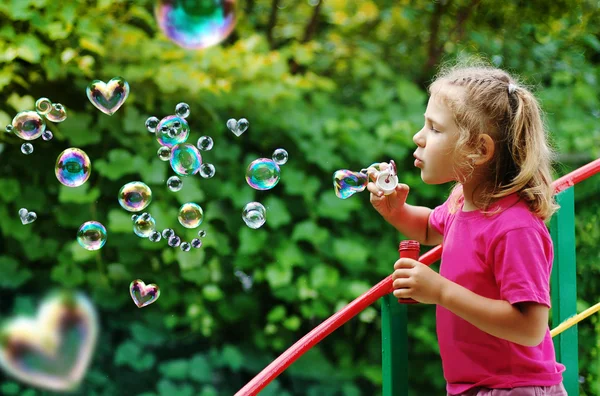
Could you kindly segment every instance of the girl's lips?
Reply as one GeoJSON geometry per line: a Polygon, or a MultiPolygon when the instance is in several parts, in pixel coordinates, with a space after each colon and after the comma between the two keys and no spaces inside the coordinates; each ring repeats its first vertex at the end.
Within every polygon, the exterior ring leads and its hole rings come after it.
{"type": "Polygon", "coordinates": [[[415,159],[414,164],[415,167],[418,167],[423,164],[423,161],[419,160],[420,159],[415,159]]]}

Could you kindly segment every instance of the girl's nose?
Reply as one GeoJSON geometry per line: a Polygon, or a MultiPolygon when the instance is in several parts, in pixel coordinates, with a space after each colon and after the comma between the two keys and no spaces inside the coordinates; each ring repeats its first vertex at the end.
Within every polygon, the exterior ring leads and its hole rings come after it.
{"type": "Polygon", "coordinates": [[[416,145],[420,147],[424,147],[425,143],[422,132],[422,129],[413,136],[413,141],[416,145]]]}

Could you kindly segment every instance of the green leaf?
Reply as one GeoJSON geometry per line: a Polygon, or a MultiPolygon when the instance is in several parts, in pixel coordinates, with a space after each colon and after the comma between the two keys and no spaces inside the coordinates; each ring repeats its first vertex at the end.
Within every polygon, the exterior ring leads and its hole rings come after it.
{"type": "Polygon", "coordinates": [[[123,210],[115,209],[111,209],[108,214],[108,223],[107,232],[109,229],[111,233],[132,233],[133,227],[133,223],[131,219],[132,213],[126,212],[123,210]]]}
{"type": "Polygon", "coordinates": [[[188,374],[189,368],[189,362],[184,359],[180,359],[176,360],[173,360],[162,363],[159,366],[159,372],[165,376],[172,379],[177,379],[181,380],[186,379],[188,374]]]}
{"type": "Polygon", "coordinates": [[[267,211],[267,219],[268,217],[267,225],[273,229],[277,229],[283,225],[289,224],[292,218],[283,201],[275,197],[271,196],[264,201],[264,205],[267,211]]]}
{"type": "Polygon", "coordinates": [[[0,199],[5,202],[10,202],[14,201],[21,195],[20,186],[19,182],[14,179],[0,179],[0,199]]]}
{"type": "Polygon", "coordinates": [[[4,382],[0,387],[0,392],[4,395],[18,395],[20,390],[20,388],[18,384],[14,382],[4,382]]]}
{"type": "Polygon", "coordinates": [[[143,372],[153,367],[156,359],[152,353],[146,352],[137,344],[131,341],[125,341],[117,347],[115,354],[114,361],[117,366],[128,366],[135,371],[139,372],[143,372]]]}
{"type": "Polygon", "coordinates": [[[180,396],[193,396],[194,390],[192,386],[186,384],[179,386],[175,385],[172,381],[162,379],[158,382],[157,389],[159,392],[160,396],[171,396],[175,395],[180,396]]]}
{"type": "Polygon", "coordinates": [[[360,197],[356,196],[349,199],[341,199],[336,196],[333,190],[322,194],[316,207],[317,209],[317,214],[322,217],[340,221],[344,221],[349,220],[354,212],[362,208],[360,197]]]}
{"type": "Polygon", "coordinates": [[[283,320],[285,318],[286,314],[286,310],[285,306],[282,305],[278,305],[271,310],[267,316],[267,321],[270,322],[279,322],[283,320]]]}
{"type": "Polygon", "coordinates": [[[100,190],[95,187],[89,190],[89,183],[84,183],[83,185],[74,188],[65,186],[61,184],[59,187],[59,196],[58,198],[61,203],[74,203],[78,204],[91,203],[97,201],[101,194],[100,190]]]}
{"type": "Polygon", "coordinates": [[[238,234],[240,241],[240,245],[238,251],[239,254],[249,255],[258,253],[263,249],[267,240],[268,234],[265,230],[257,230],[248,228],[250,227],[243,226],[238,234]]]}
{"type": "Polygon", "coordinates": [[[311,221],[303,221],[305,222],[298,223],[295,227],[291,237],[293,241],[297,241],[304,240],[310,242],[315,246],[321,245],[327,240],[329,236],[327,230],[321,228],[311,221]]]}
{"type": "Polygon", "coordinates": [[[237,372],[243,367],[244,357],[237,347],[230,345],[225,345],[222,351],[222,358],[226,366],[230,368],[233,372],[237,372]]]}
{"type": "Polygon", "coordinates": [[[190,378],[200,383],[208,383],[212,381],[213,377],[212,369],[206,357],[200,354],[196,354],[190,361],[189,366],[189,374],[190,378]]]}
{"type": "Polygon", "coordinates": [[[216,285],[212,284],[213,285],[206,285],[202,290],[203,296],[209,301],[217,301],[222,299],[224,295],[220,288],[216,285]]]}
{"type": "Polygon", "coordinates": [[[16,289],[29,280],[33,275],[31,271],[26,268],[19,268],[19,262],[8,256],[0,256],[0,288],[16,289]]]}
{"type": "Polygon", "coordinates": [[[293,273],[291,267],[285,267],[277,263],[268,265],[265,272],[265,276],[272,289],[275,289],[289,285],[291,281],[293,273]]]}
{"type": "Polygon", "coordinates": [[[369,251],[366,245],[360,239],[338,238],[333,243],[333,251],[337,259],[339,260],[349,267],[353,267],[363,268],[368,264],[367,259],[369,255],[369,251]]]}
{"type": "Polygon", "coordinates": [[[143,324],[139,322],[136,322],[131,325],[131,333],[135,341],[139,344],[145,346],[159,346],[164,343],[165,339],[164,334],[154,327],[147,324],[143,324]]]}
{"type": "Polygon", "coordinates": [[[134,174],[145,167],[146,165],[145,161],[141,158],[123,149],[112,149],[108,155],[108,160],[101,159],[96,161],[95,167],[101,175],[111,180],[117,180],[126,175],[130,174],[134,174]]]}

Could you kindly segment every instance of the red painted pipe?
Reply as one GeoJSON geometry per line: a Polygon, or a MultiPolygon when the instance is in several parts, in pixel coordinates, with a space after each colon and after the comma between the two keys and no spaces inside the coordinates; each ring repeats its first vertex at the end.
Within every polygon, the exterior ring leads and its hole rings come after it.
{"type": "MultiPolygon", "coordinates": [[[[289,348],[234,395],[237,396],[255,396],[295,361],[311,348],[322,340],[335,330],[382,297],[393,291],[391,275],[390,275],[319,325],[289,348]]],[[[553,182],[554,192],[558,193],[600,172],[600,158],[560,178],[553,182]]],[[[442,246],[440,245],[420,257],[419,262],[429,265],[441,258],[442,246]]]]}

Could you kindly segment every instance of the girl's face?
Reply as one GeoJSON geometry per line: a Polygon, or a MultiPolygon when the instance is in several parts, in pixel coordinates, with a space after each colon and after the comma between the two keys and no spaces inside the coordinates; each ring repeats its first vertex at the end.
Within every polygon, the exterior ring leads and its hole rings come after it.
{"type": "Polygon", "coordinates": [[[413,140],[418,147],[414,153],[415,161],[415,166],[421,169],[421,177],[424,182],[428,184],[441,184],[456,180],[454,147],[458,139],[458,128],[454,121],[453,114],[440,97],[433,93],[429,100],[425,115],[425,123],[422,129],[413,136],[413,140]]]}

